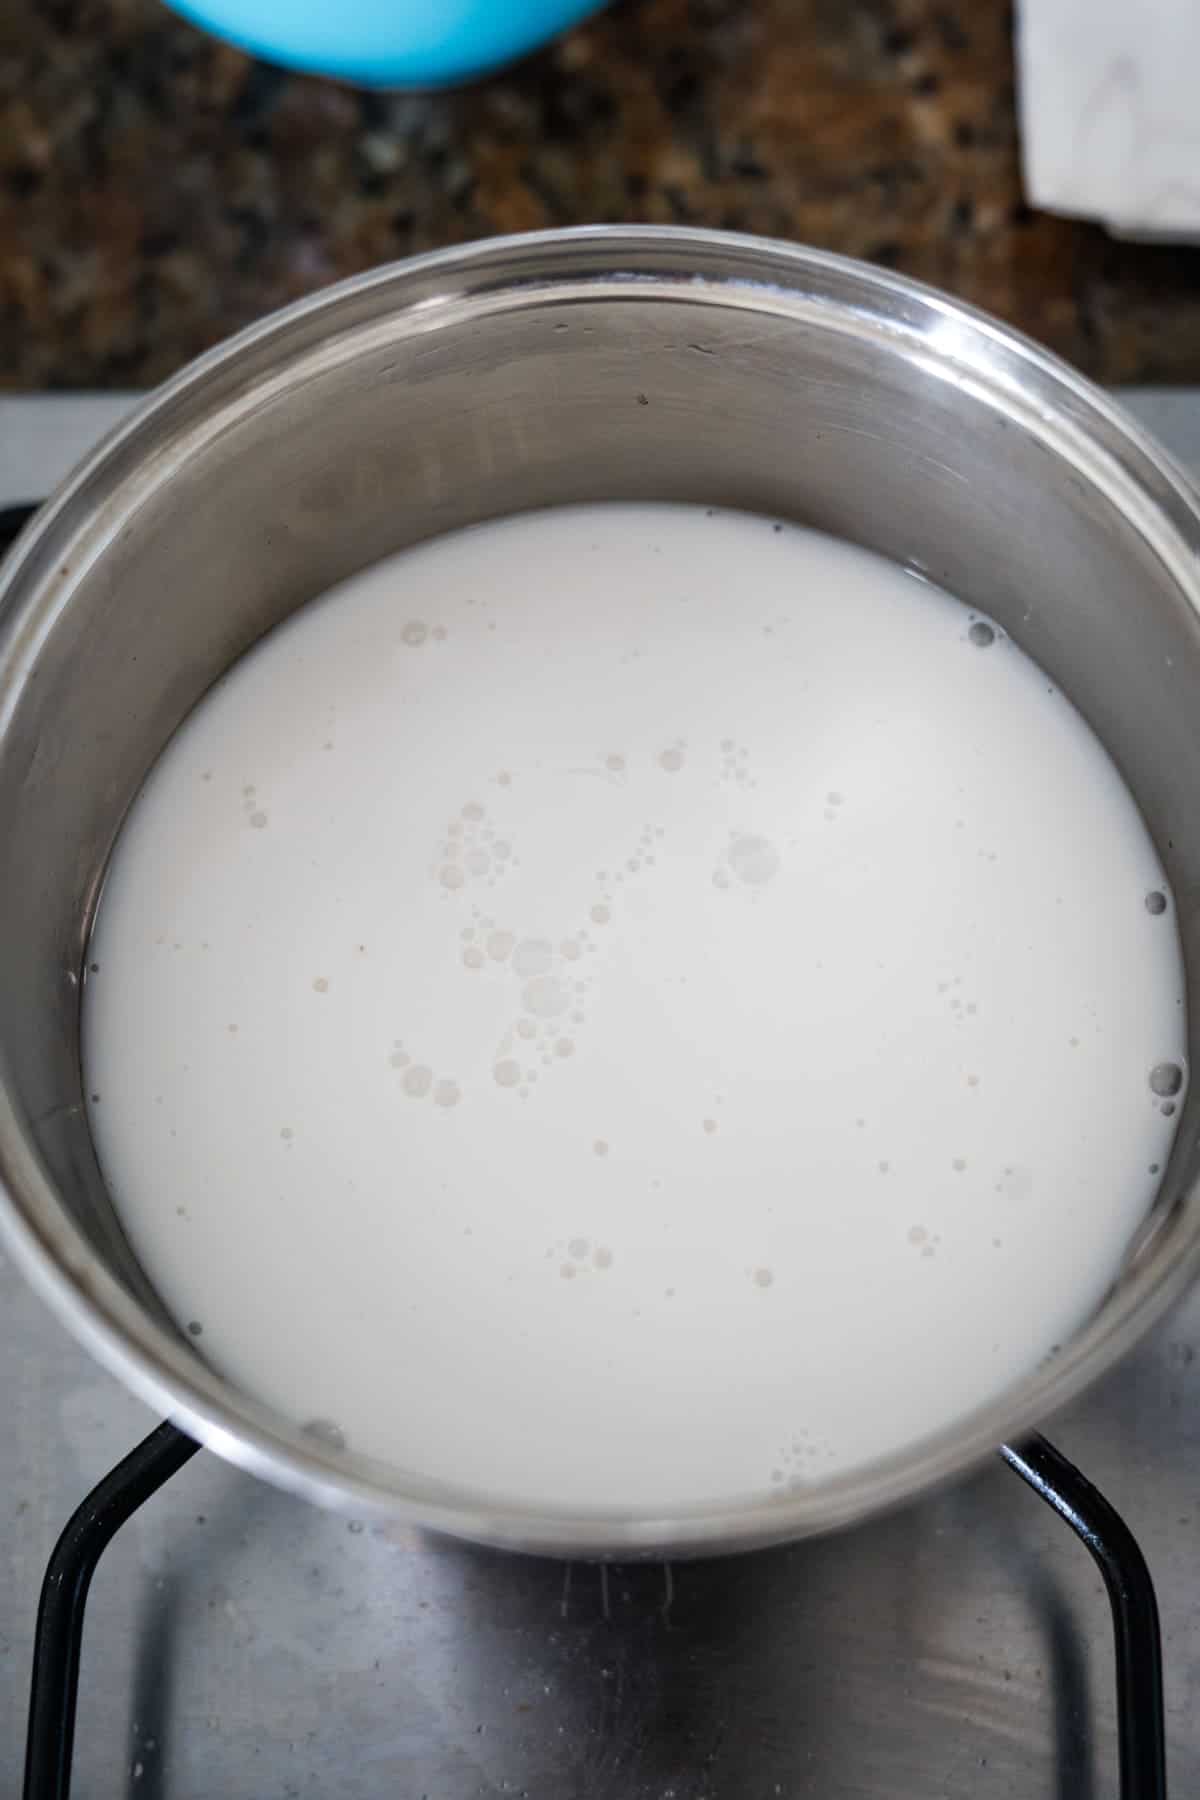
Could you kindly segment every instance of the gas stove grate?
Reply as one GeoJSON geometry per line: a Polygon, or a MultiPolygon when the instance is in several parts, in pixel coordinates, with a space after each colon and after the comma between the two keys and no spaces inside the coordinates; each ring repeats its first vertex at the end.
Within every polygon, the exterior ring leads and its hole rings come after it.
{"type": "Polygon", "coordinates": [[[1044,1438],[1036,1435],[1019,1447],[1002,1446],[999,1454],[1070,1526],[1088,1548],[1101,1572],[1109,1598],[1113,1618],[1121,1800],[1166,1800],[1166,1775],[1161,1640],[1157,1603],[1151,1574],[1137,1540],[1120,1515],[1086,1477],[1044,1438]]]}
{"type": "Polygon", "coordinates": [[[101,1480],[71,1518],[52,1552],[42,1584],[35,1634],[24,1782],[24,1800],[66,1800],[70,1789],[81,1644],[86,1604],[91,1580],[104,1549],[131,1515],[194,1455],[200,1446],[169,1423],[163,1423],[101,1480]]]}
{"type": "MultiPolygon", "coordinates": [[[[23,1800],[68,1800],[82,1634],[88,1589],[99,1558],[121,1525],[192,1457],[200,1446],[170,1423],[161,1424],[98,1484],[72,1517],[52,1553],[42,1587],[35,1637],[23,1800]]],[[[1132,1532],[1099,1491],[1045,1439],[1035,1436],[1019,1448],[1004,1446],[999,1455],[1065,1520],[1087,1547],[1101,1570],[1110,1601],[1114,1628],[1121,1800],[1167,1800],[1160,1631],[1154,1588],[1147,1564],[1132,1532]]]]}
{"type": "MultiPolygon", "coordinates": [[[[199,1445],[168,1422],[159,1426],[97,1485],[73,1515],[53,1551],[43,1580],[35,1635],[23,1800],[69,1800],[82,1631],[90,1582],[103,1551],[121,1526],[196,1453],[199,1445]]],[[[1088,1548],[1102,1574],[1111,1605],[1114,1633],[1121,1800],[1167,1800],[1160,1627],[1153,1583],[1141,1549],[1125,1522],[1086,1477],[1042,1437],[1034,1437],[1020,1447],[1002,1447],[1000,1457],[1062,1517],[1088,1548]]],[[[6,549],[35,510],[32,505],[0,509],[0,551],[6,549]]]]}

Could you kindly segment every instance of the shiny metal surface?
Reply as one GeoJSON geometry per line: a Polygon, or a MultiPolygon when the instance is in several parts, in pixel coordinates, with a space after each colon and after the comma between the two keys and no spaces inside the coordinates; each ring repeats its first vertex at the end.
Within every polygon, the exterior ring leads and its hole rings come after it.
{"type": "MultiPolygon", "coordinates": [[[[998,1465],[899,1514],[811,1544],[724,1561],[601,1568],[502,1556],[318,1511],[203,1456],[172,1481],[106,1552],[93,1592],[85,1641],[75,1789],[81,1800],[252,1800],[291,1795],[334,1800],[499,1800],[773,1800],[1113,1800],[1117,1790],[1110,1638],[1103,1590],[1086,1552],[1020,1482],[998,1465]]],[[[154,1417],[94,1365],[1,1256],[0,1263],[0,1794],[18,1792],[32,1628],[41,1573],[59,1529],[86,1489],[144,1434],[154,1417]]],[[[1117,1505],[1139,1537],[1157,1583],[1164,1627],[1170,1772],[1176,1795],[1200,1785],[1200,1291],[1055,1425],[1055,1438],[1117,1505]]],[[[1136,398],[1145,421],[1200,468],[1200,394],[1136,398]]]]}
{"type": "Polygon", "coordinates": [[[0,604],[0,836],[8,863],[0,891],[0,1170],[10,1199],[0,1210],[22,1264],[91,1350],[225,1457],[315,1497],[510,1546],[623,1557],[779,1541],[851,1521],[965,1468],[1001,1439],[1064,1403],[1121,1354],[1185,1286],[1200,1256],[1196,1098],[1189,1099],[1159,1209],[1127,1271],[1093,1324],[1008,1400],[889,1463],[769,1502],[658,1519],[540,1516],[321,1446],[218,1380],[164,1316],[125,1244],[99,1178],[80,1105],[77,1046],[78,978],[87,923],[108,850],[132,793],[181,717],[234,657],[296,606],[360,566],[436,530],[546,502],[638,496],[729,503],[804,519],[915,565],[997,617],[1080,705],[1123,766],[1172,873],[1190,967],[1200,958],[1200,739],[1193,728],[1200,691],[1200,512],[1170,463],[1100,395],[1033,347],[890,274],[807,251],[701,233],[617,229],[496,242],[381,271],[266,321],[165,388],[56,499],[9,563],[0,604]]]}

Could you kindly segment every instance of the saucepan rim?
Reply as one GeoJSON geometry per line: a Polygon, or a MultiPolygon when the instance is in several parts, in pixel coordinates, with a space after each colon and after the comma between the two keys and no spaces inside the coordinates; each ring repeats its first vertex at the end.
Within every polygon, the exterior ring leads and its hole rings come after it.
{"type": "MultiPolygon", "coordinates": [[[[460,246],[371,271],[276,312],[201,357],[145,400],[72,474],[23,534],[0,570],[0,739],[48,607],[69,604],[70,586],[48,600],[44,571],[93,528],[83,561],[99,554],[120,523],[121,496],[138,466],[158,458],[156,479],[169,478],[167,447],[189,455],[186,421],[204,423],[207,392],[240,406],[263,370],[287,371],[299,353],[353,358],[358,335],[383,321],[421,320],[421,328],[458,327],[475,311],[577,298],[668,299],[791,315],[811,326],[885,336],[934,374],[972,387],[1095,485],[1148,540],[1183,600],[1200,615],[1200,502],[1170,458],[1112,400],[1051,354],[985,315],[904,277],[819,250],[758,238],[684,228],[614,226],[545,232],[460,246]]],[[[325,1505],[388,1516],[475,1541],[550,1554],[623,1558],[747,1549],[846,1526],[969,1470],[1002,1442],[1018,1440],[1112,1366],[1182,1293],[1200,1267],[1200,1197],[1186,1192],[1096,1319],[1023,1383],[957,1424],[876,1464],[787,1494],[678,1509],[653,1517],[603,1510],[548,1511],[427,1481],[314,1439],[225,1383],[118,1282],[58,1199],[7,1082],[0,1078],[0,1233],[30,1280],[87,1349],[145,1401],[230,1462],[325,1505]]]]}

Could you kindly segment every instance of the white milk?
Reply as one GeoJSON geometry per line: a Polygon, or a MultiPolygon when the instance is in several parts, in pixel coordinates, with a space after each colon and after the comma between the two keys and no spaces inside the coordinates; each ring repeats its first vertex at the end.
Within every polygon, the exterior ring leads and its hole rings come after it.
{"type": "Polygon", "coordinates": [[[1171,1142],[1184,1059],[1183,977],[1172,904],[1155,850],[1111,762],[1067,701],[998,630],[887,562],[818,535],[744,515],[662,506],[603,506],[528,515],[451,536],[377,566],[307,609],[243,660],[190,717],[153,773],[121,836],[94,932],[84,1014],[86,1071],[99,1154],[133,1245],[170,1308],[227,1378],[299,1421],[331,1421],[353,1448],[449,1482],[542,1505],[667,1508],[807,1484],[899,1448],[1005,1390],[1072,1334],[1101,1298],[1154,1194],[1171,1142]]]}

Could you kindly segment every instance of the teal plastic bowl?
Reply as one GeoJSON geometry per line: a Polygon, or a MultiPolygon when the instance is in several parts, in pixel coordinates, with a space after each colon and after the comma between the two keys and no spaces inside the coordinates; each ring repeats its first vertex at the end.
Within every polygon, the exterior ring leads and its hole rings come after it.
{"type": "Polygon", "coordinates": [[[173,9],[191,21],[266,60],[369,87],[428,89],[463,83],[524,56],[599,9],[605,0],[167,0],[173,9]]]}

